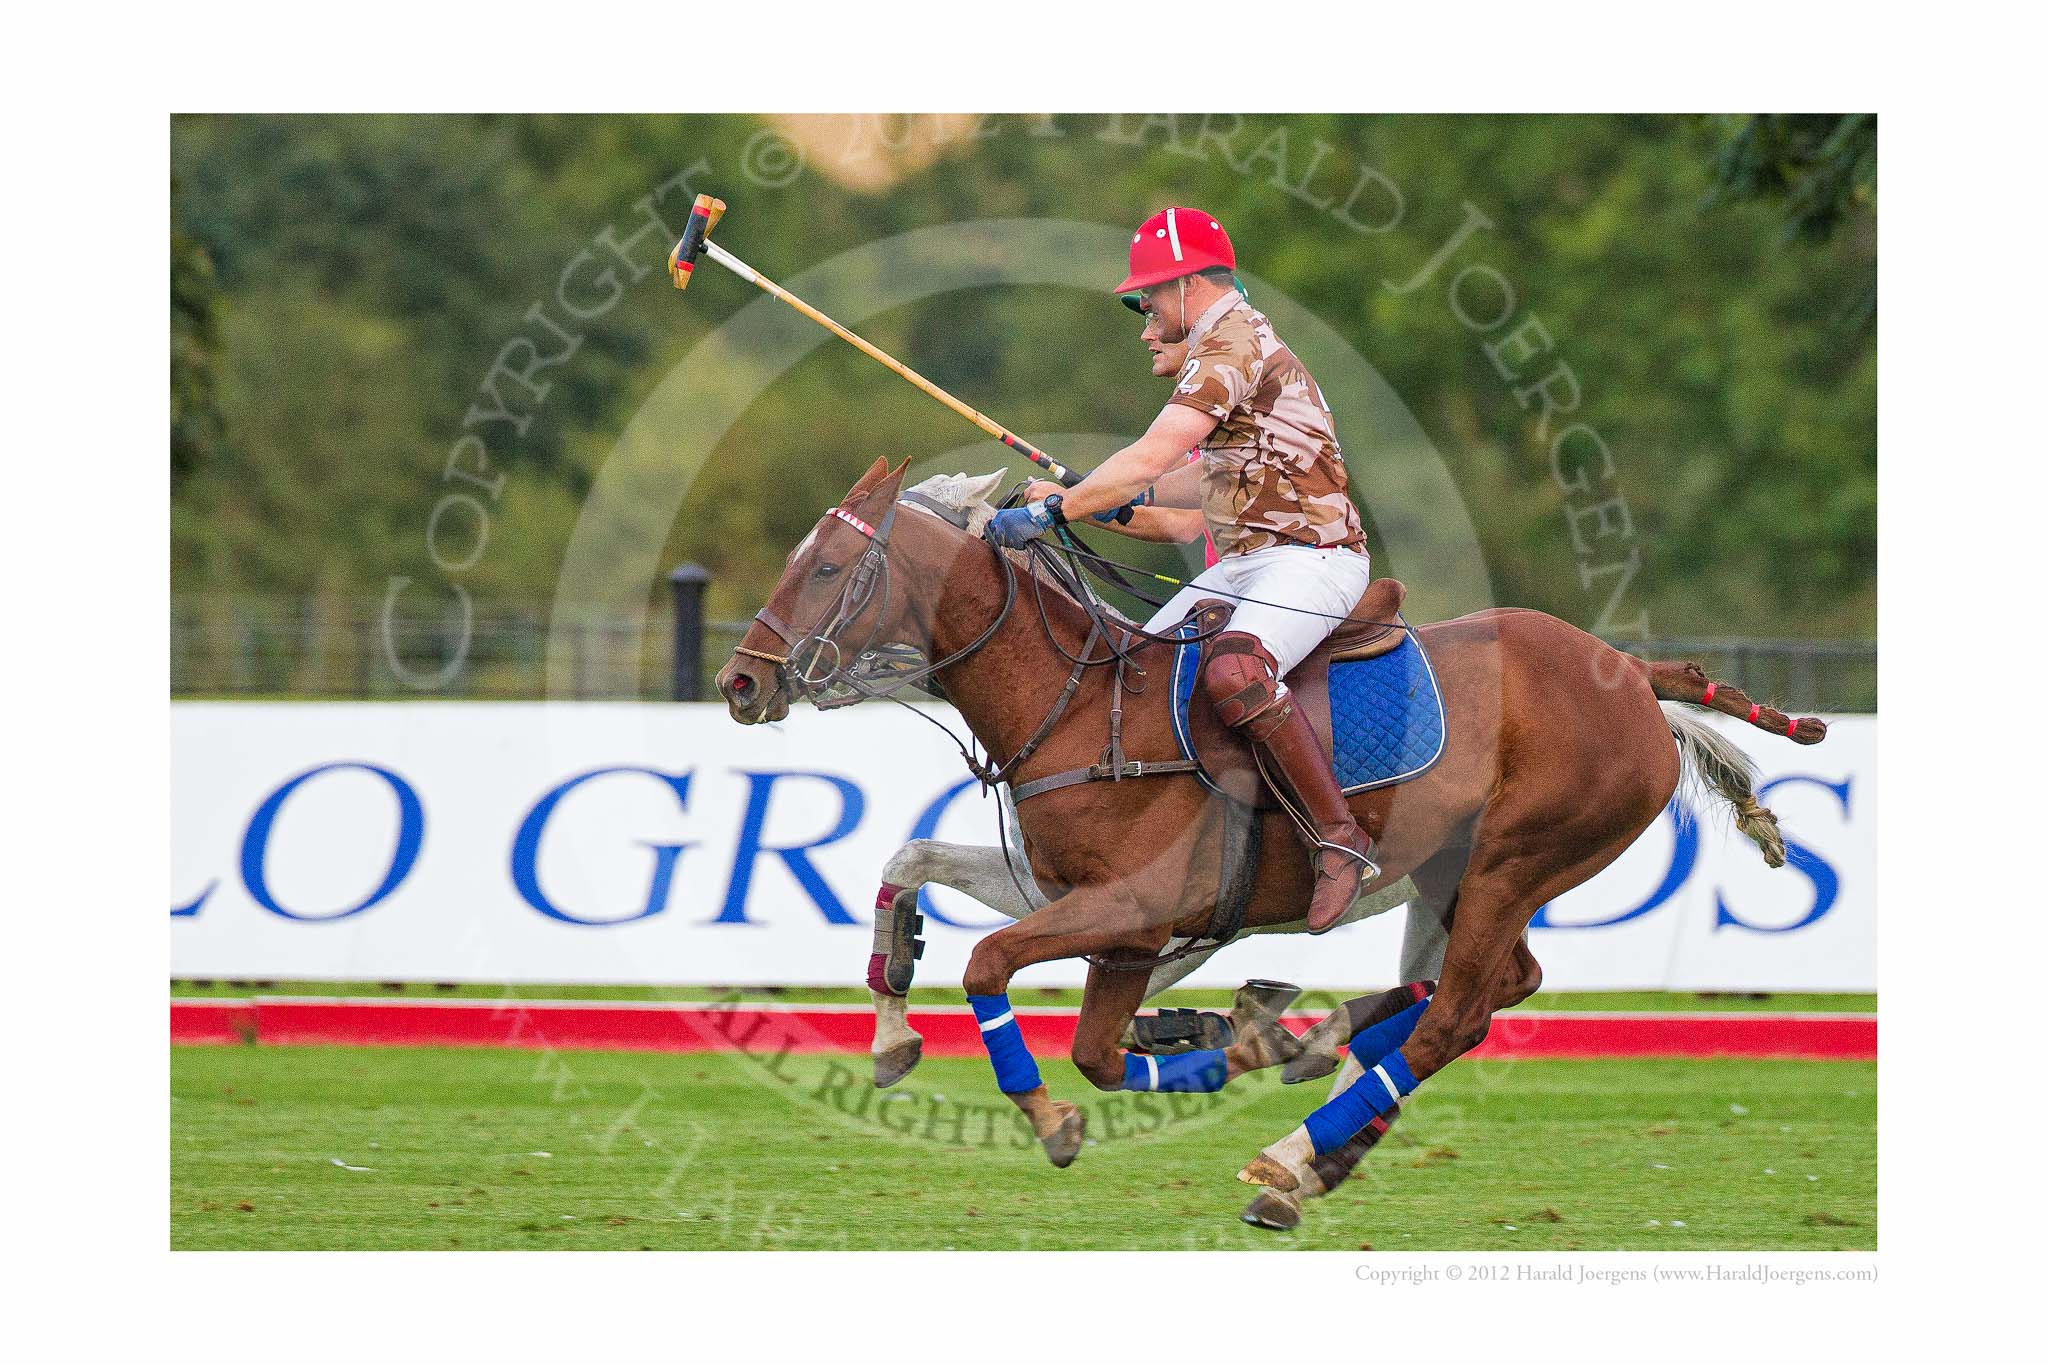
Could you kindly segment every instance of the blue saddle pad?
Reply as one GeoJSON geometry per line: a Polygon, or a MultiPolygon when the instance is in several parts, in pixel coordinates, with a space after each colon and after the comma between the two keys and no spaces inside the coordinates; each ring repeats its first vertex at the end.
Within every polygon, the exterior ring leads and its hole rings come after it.
{"type": "MultiPolygon", "coordinates": [[[[1440,688],[1419,637],[1411,630],[1396,649],[1375,658],[1332,665],[1329,680],[1334,771],[1341,788],[1348,795],[1409,780],[1427,771],[1442,755],[1446,732],[1440,688]]],[[[1199,662],[1199,644],[1186,642],[1176,648],[1174,664],[1175,730],[1182,758],[1195,759],[1188,716],[1199,662]]],[[[1191,636],[1197,629],[1192,622],[1184,622],[1177,633],[1191,636]]]]}

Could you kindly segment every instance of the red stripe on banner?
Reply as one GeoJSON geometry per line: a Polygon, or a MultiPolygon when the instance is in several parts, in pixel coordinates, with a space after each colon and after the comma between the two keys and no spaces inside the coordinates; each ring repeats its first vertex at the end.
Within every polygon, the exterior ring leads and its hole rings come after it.
{"type": "MultiPolygon", "coordinates": [[[[868,1006],[736,1006],[520,1001],[397,1001],[338,998],[259,998],[246,1002],[171,1000],[171,1038],[175,1043],[215,1043],[491,1046],[772,1054],[868,1051],[873,1035],[873,1013],[868,1006]]],[[[1512,1011],[1498,1017],[1475,1056],[1499,1058],[1705,1057],[1874,1059],[1878,1047],[1875,1015],[1766,1013],[1617,1013],[1512,1011]]],[[[926,1056],[981,1056],[984,1051],[975,1017],[965,1008],[914,1010],[909,1022],[923,1037],[926,1056]]],[[[1017,1020],[1028,1045],[1041,1058],[1065,1057],[1073,1042],[1077,1014],[1069,1009],[1017,1010],[1017,1020]]],[[[1317,1016],[1289,1016],[1284,1022],[1298,1034],[1315,1022],[1317,1016]]]]}

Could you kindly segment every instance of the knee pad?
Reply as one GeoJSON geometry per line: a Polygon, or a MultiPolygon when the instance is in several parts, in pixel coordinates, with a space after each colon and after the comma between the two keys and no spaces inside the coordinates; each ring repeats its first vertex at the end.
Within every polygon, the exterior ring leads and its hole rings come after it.
{"type": "Polygon", "coordinates": [[[1259,640],[1248,633],[1232,631],[1220,635],[1211,643],[1201,678],[1204,691],[1223,723],[1234,728],[1262,720],[1261,729],[1269,730],[1287,718],[1292,703],[1279,681],[1277,663],[1259,640]]]}

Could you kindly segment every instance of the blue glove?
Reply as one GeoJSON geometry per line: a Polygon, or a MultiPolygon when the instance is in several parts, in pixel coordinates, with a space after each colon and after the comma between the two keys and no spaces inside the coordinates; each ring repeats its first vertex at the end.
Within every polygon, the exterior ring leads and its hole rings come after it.
{"type": "Polygon", "coordinates": [[[1130,524],[1134,511],[1138,508],[1151,505],[1155,499],[1155,489],[1149,486],[1140,495],[1124,505],[1101,512],[1090,515],[1090,520],[1106,525],[1111,523],[1130,524]]]}
{"type": "Polygon", "coordinates": [[[1018,549],[1049,532],[1059,523],[1055,502],[1057,495],[1037,500],[1019,508],[999,509],[984,530],[985,539],[1002,548],[1018,549]]]}

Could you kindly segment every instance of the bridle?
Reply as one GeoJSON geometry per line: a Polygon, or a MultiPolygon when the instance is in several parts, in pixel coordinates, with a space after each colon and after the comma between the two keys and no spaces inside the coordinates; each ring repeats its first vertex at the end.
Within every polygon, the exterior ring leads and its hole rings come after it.
{"type": "Polygon", "coordinates": [[[853,695],[837,704],[880,698],[901,700],[894,695],[969,657],[987,645],[1010,616],[1017,594],[1015,571],[1007,556],[990,547],[1005,574],[1005,601],[993,621],[968,644],[941,659],[914,667],[888,670],[886,685],[871,683],[861,666],[880,657],[876,642],[887,618],[892,586],[888,549],[898,505],[907,501],[919,505],[964,530],[964,524],[942,505],[914,491],[892,501],[879,526],[873,526],[843,507],[829,508],[819,526],[834,518],[863,534],[868,544],[851,567],[840,590],[814,627],[800,635],[766,605],[753,618],[783,642],[786,653],[778,655],[740,645],[734,652],[776,665],[792,698],[822,699],[838,688],[853,695]],[[879,589],[881,602],[872,627],[850,661],[839,636],[866,611],[879,589]],[[829,651],[830,668],[822,667],[829,651]]]}

